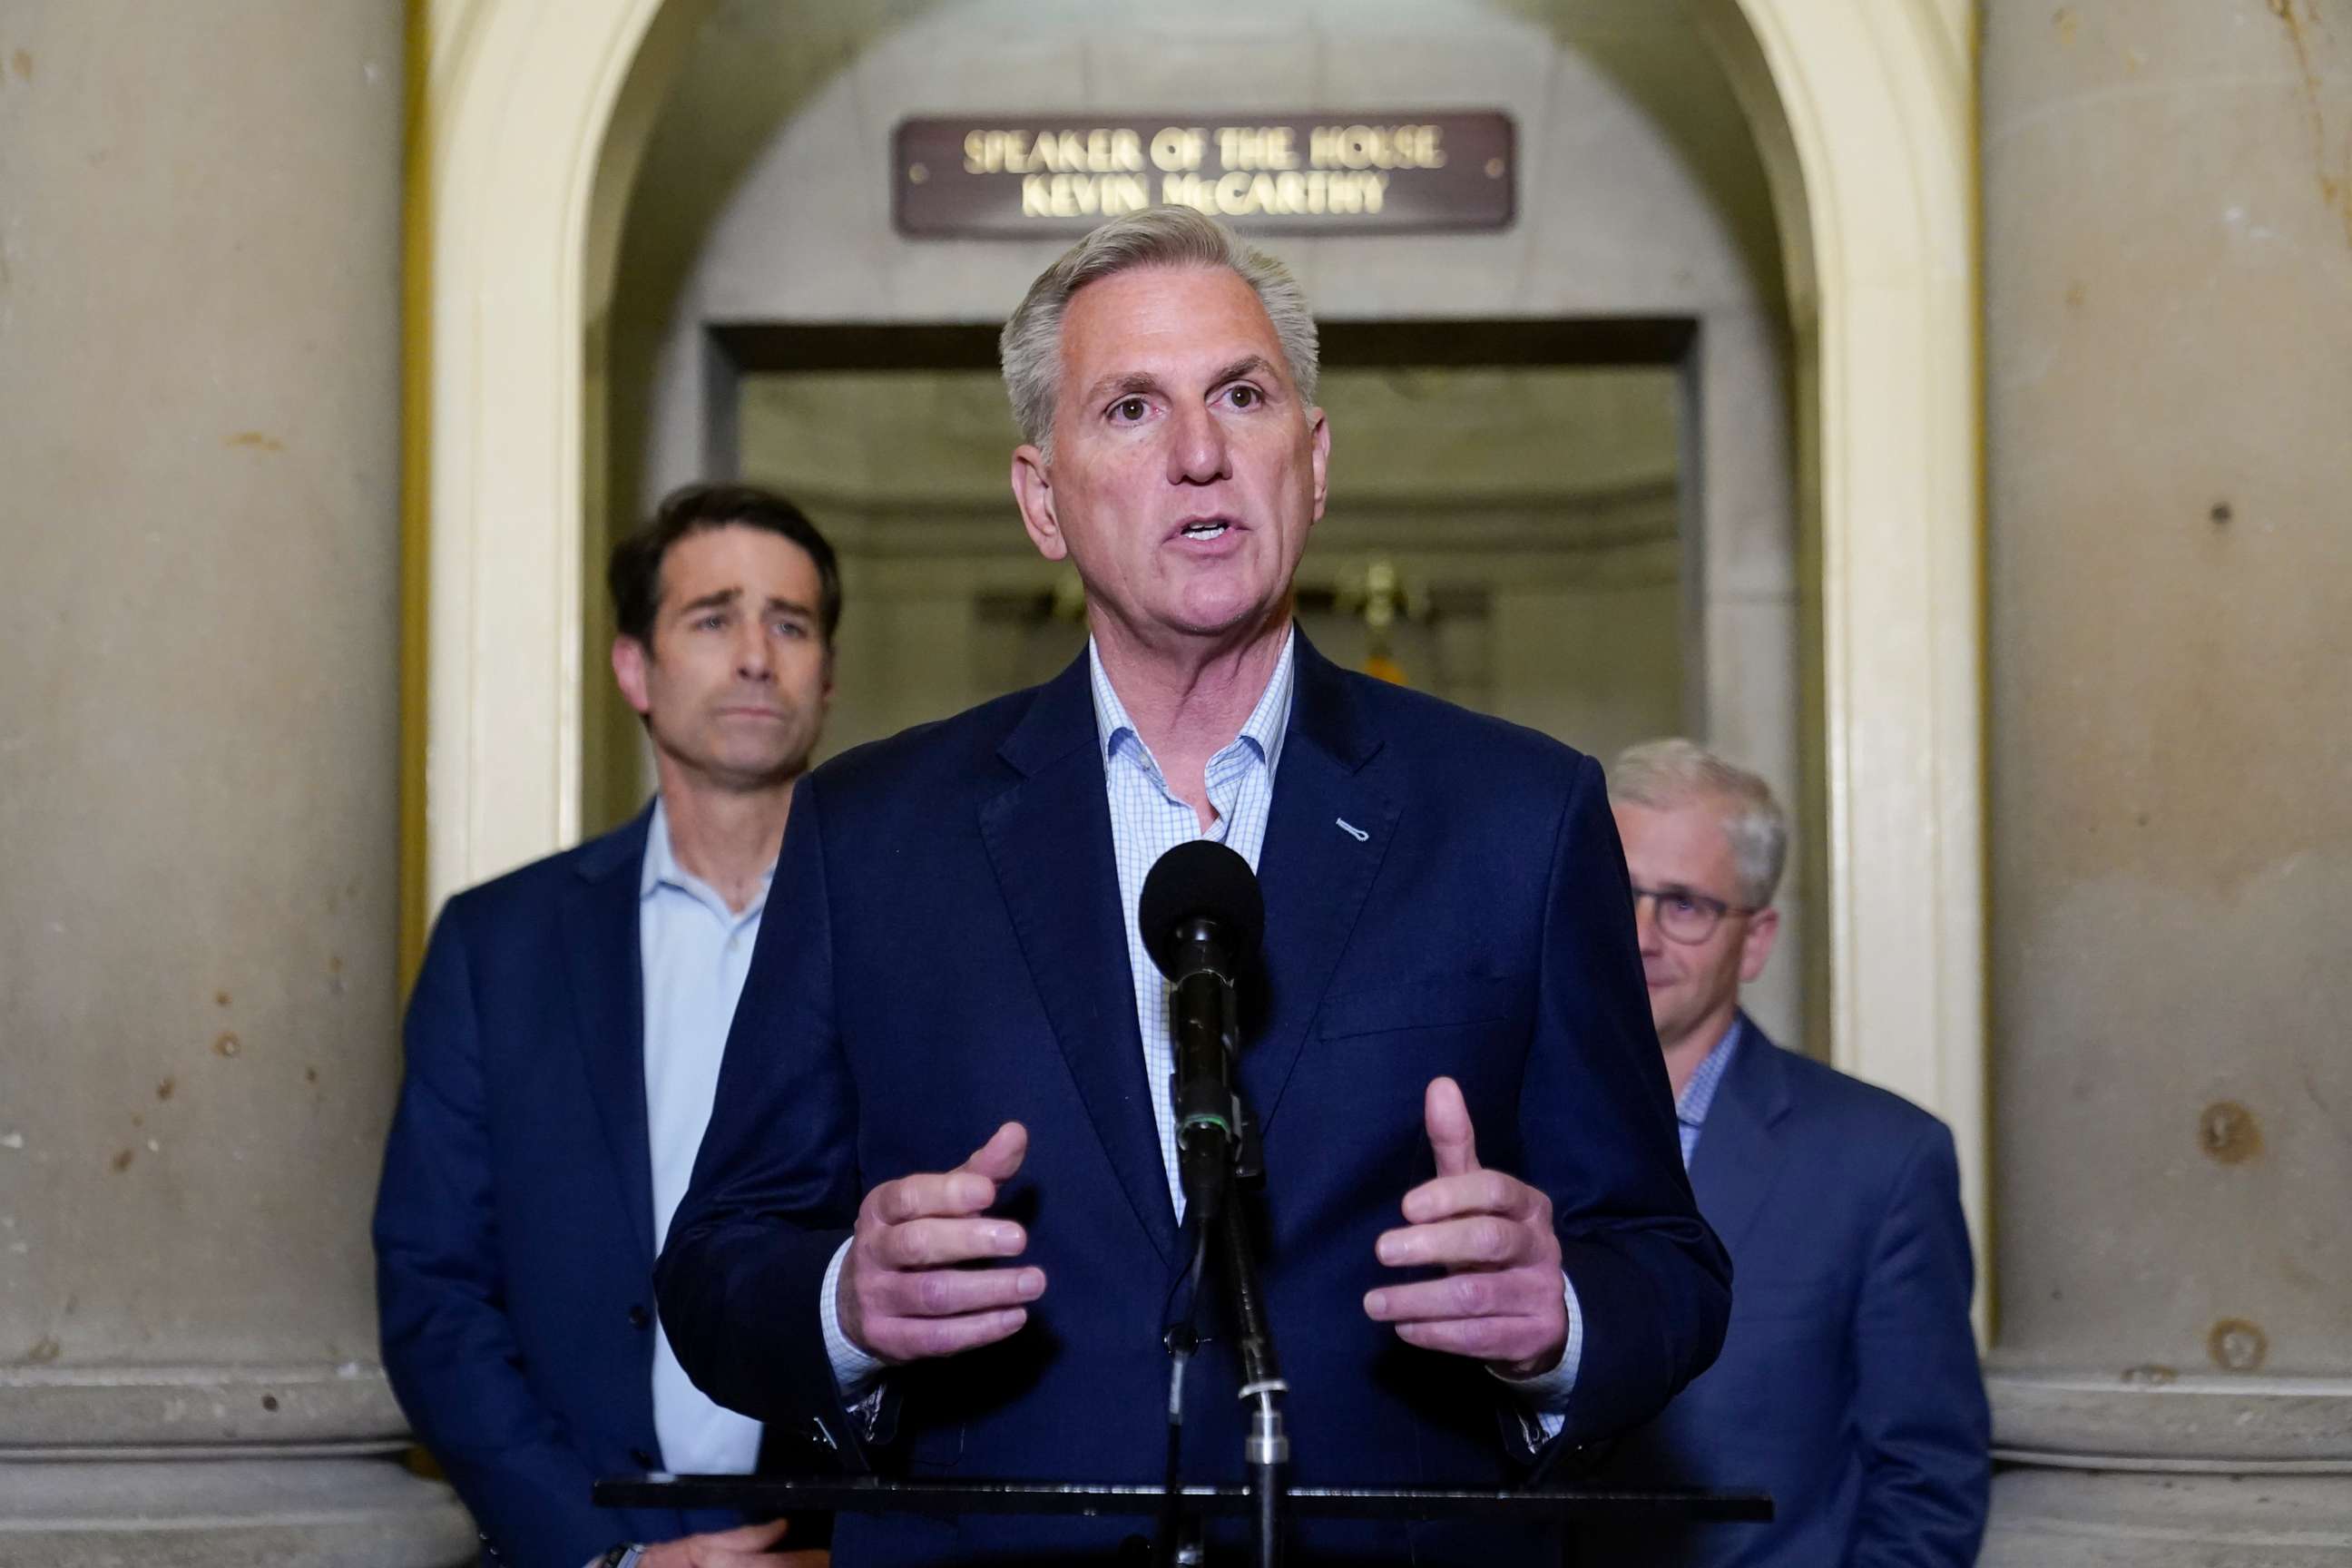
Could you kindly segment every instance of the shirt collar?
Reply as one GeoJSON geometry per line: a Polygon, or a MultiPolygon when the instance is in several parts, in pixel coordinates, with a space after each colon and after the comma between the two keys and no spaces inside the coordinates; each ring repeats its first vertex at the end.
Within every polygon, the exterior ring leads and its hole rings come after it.
{"type": "MultiPolygon", "coordinates": [[[[641,867],[639,897],[642,902],[665,885],[710,903],[731,919],[737,918],[716,892],[677,861],[663,799],[656,794],[641,867]]],[[[772,860],[762,874],[763,892],[741,914],[748,916],[762,910],[768,886],[772,886],[775,868],[772,860]]]]}
{"type": "Polygon", "coordinates": [[[1745,1028],[1744,1015],[1735,1015],[1732,1024],[1695,1070],[1676,1099],[1675,1112],[1679,1123],[1695,1129],[1702,1127],[1714,1099],[1741,1042],[1745,1028]]]}
{"type": "MultiPolygon", "coordinates": [[[[1288,725],[1294,688],[1296,629],[1295,623],[1286,630],[1281,652],[1268,683],[1235,739],[1247,742],[1272,773],[1277,764],[1288,725]]],[[[1133,737],[1140,747],[1141,739],[1104,669],[1097,643],[1089,637],[1087,653],[1099,751],[1107,766],[1122,736],[1133,737]]]]}
{"type": "Polygon", "coordinates": [[[639,892],[641,900],[650,896],[662,883],[683,887],[685,875],[676,861],[668,827],[665,805],[656,795],[642,861],[639,892]]]}

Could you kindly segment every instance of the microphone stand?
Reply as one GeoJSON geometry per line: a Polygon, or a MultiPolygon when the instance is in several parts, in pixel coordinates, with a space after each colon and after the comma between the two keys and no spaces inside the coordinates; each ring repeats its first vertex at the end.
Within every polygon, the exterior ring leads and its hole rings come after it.
{"type": "Polygon", "coordinates": [[[1222,1201],[1209,1219],[1216,1229],[1242,1367],[1241,1400],[1250,1406],[1249,1429],[1244,1447],[1254,1505],[1254,1561],[1258,1568],[1276,1568],[1282,1559],[1283,1498],[1289,1451],[1282,1403],[1288,1387],[1280,1375],[1250,1228],[1234,1198],[1234,1169],[1229,1163],[1223,1169],[1222,1201]]]}
{"type": "MultiPolygon", "coordinates": [[[[1254,1239],[1240,1201],[1240,1182],[1263,1178],[1255,1131],[1241,1100],[1234,1067],[1241,1047],[1234,920],[1202,913],[1180,914],[1164,946],[1153,955],[1171,982],[1172,1101],[1176,1119],[1179,1173],[1190,1215],[1198,1220],[1200,1237],[1219,1255],[1241,1362],[1240,1397],[1249,1410],[1244,1456],[1250,1480],[1255,1549],[1252,1560],[1259,1568],[1276,1568],[1282,1562],[1285,1483],[1290,1455],[1282,1404],[1288,1388],[1279,1373],[1254,1239]]],[[[1178,847],[1160,865],[1184,854],[1228,860],[1248,905],[1257,901],[1247,865],[1229,850],[1178,847]]],[[[1262,921],[1262,913],[1244,912],[1238,923],[1245,930],[1262,921]]],[[[1249,929],[1241,951],[1255,951],[1259,932],[1249,929]]],[[[1141,908],[1149,911],[1156,898],[1148,879],[1141,908]]],[[[1181,1381],[1171,1393],[1181,1399],[1181,1381]]]]}
{"type": "Polygon", "coordinates": [[[1261,1279],[1255,1239],[1239,1197],[1242,1181],[1262,1176],[1255,1143],[1255,1130],[1235,1089],[1222,1117],[1192,1116],[1180,1128],[1180,1169],[1189,1206],[1220,1260],[1241,1363],[1240,1398],[1251,1408],[1244,1451],[1253,1506],[1253,1563],[1259,1568],[1276,1568],[1282,1562],[1285,1480],[1290,1452],[1282,1404],[1288,1386],[1280,1373],[1261,1279]]]}

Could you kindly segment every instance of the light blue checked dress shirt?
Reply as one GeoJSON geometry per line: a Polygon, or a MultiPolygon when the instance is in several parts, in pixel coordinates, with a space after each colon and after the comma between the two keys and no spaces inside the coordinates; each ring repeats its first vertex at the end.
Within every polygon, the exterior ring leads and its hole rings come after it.
{"type": "Polygon", "coordinates": [[[1210,759],[1203,773],[1206,790],[1217,819],[1203,832],[1192,806],[1174,794],[1116,693],[1090,639],[1088,658],[1122,910],[1146,1073],[1171,1197],[1180,1223],[1186,1208],[1179,1171],[1171,1079],[1174,1064],[1167,982],[1147,950],[1139,931],[1139,904],[1145,879],[1160,856],[1181,844],[1202,837],[1224,844],[1257,869],[1267,823],[1275,777],[1290,712],[1294,671],[1295,630],[1286,637],[1274,674],[1236,738],[1210,759]]]}
{"type": "Polygon", "coordinates": [[[1682,1158],[1686,1172],[1690,1166],[1709,1108],[1741,1042],[1745,1028],[1744,1016],[1736,1015],[1731,1026],[1703,1059],[1676,1098],[1675,1108],[1682,1158]]]}
{"type": "MultiPolygon", "coordinates": [[[[1225,844],[1257,868],[1294,693],[1296,627],[1286,638],[1272,678],[1235,739],[1211,758],[1204,770],[1205,787],[1217,818],[1204,833],[1192,806],[1176,795],[1120,700],[1090,638],[1087,658],[1139,1027],[1164,1169],[1173,1210],[1181,1221],[1184,1211],[1172,1101],[1173,1055],[1166,982],[1141,940],[1137,909],[1144,882],[1159,858],[1177,845],[1203,837],[1225,844]]],[[[822,1287],[821,1318],[832,1363],[844,1397],[854,1403],[871,1393],[884,1364],[850,1342],[839,1328],[835,1300],[845,1244],[836,1253],[822,1287]]],[[[1582,1325],[1572,1286],[1562,1276],[1569,1317],[1568,1342],[1560,1365],[1550,1373],[1510,1384],[1535,1411],[1543,1436],[1557,1432],[1581,1358],[1582,1325]]]]}

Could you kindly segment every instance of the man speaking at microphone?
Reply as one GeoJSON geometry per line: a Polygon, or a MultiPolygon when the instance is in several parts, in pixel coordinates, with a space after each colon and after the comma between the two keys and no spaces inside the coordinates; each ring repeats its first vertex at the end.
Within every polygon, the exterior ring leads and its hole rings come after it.
{"type": "MultiPolygon", "coordinates": [[[[1055,680],[837,758],[801,785],[697,1168],[657,1270],[662,1318],[688,1375],[724,1405],[830,1440],[852,1468],[906,1477],[1152,1482],[1162,1473],[1170,1356],[1192,1253],[1177,1162],[1167,989],[1137,919],[1147,872],[1175,844],[1216,838],[1255,868],[1265,923],[1243,1003],[1237,1089],[1259,1131],[1265,1298],[1286,1377],[1294,1486],[1498,1485],[1649,1416],[1715,1356],[1728,1310],[1728,1265],[1691,1202],[1633,933],[1629,889],[1598,765],[1544,737],[1336,668],[1292,625],[1291,581],[1326,497],[1330,432],[1315,401],[1317,335],[1302,293],[1280,265],[1189,208],[1154,208],[1102,225],[1039,277],[1003,332],[1003,375],[1024,436],[1011,476],[1026,531],[1047,560],[1072,562],[1087,589],[1088,650],[1055,680]]],[[[1118,1518],[842,1516],[834,1546],[843,1565],[1115,1560],[1141,1544],[1118,1518]]],[[[1297,1521],[1301,1561],[1498,1564],[1558,1561],[1558,1533],[1521,1523],[1297,1521]]],[[[1239,1480],[1245,1415],[1222,1303],[1211,1300],[1187,1374],[1181,1454],[1186,1481],[1239,1480]]]]}

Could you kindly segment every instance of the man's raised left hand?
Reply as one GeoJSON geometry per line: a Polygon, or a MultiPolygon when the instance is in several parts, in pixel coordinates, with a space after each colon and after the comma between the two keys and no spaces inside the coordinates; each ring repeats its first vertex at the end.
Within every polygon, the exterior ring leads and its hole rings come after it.
{"type": "Polygon", "coordinates": [[[1383,1233],[1375,1243],[1379,1261],[1394,1268],[1444,1268],[1445,1278],[1375,1289],[1363,1301],[1370,1318],[1394,1324],[1399,1337],[1415,1346],[1483,1360],[1502,1376],[1520,1380],[1556,1369],[1566,1346],[1567,1324],[1560,1253],[1548,1195],[1517,1178],[1478,1165],[1472,1122],[1460,1089],[1449,1077],[1432,1079],[1424,1098],[1425,1126],[1435,1157],[1436,1177],[1407,1193],[1402,1205],[1407,1225],[1383,1233]]]}

